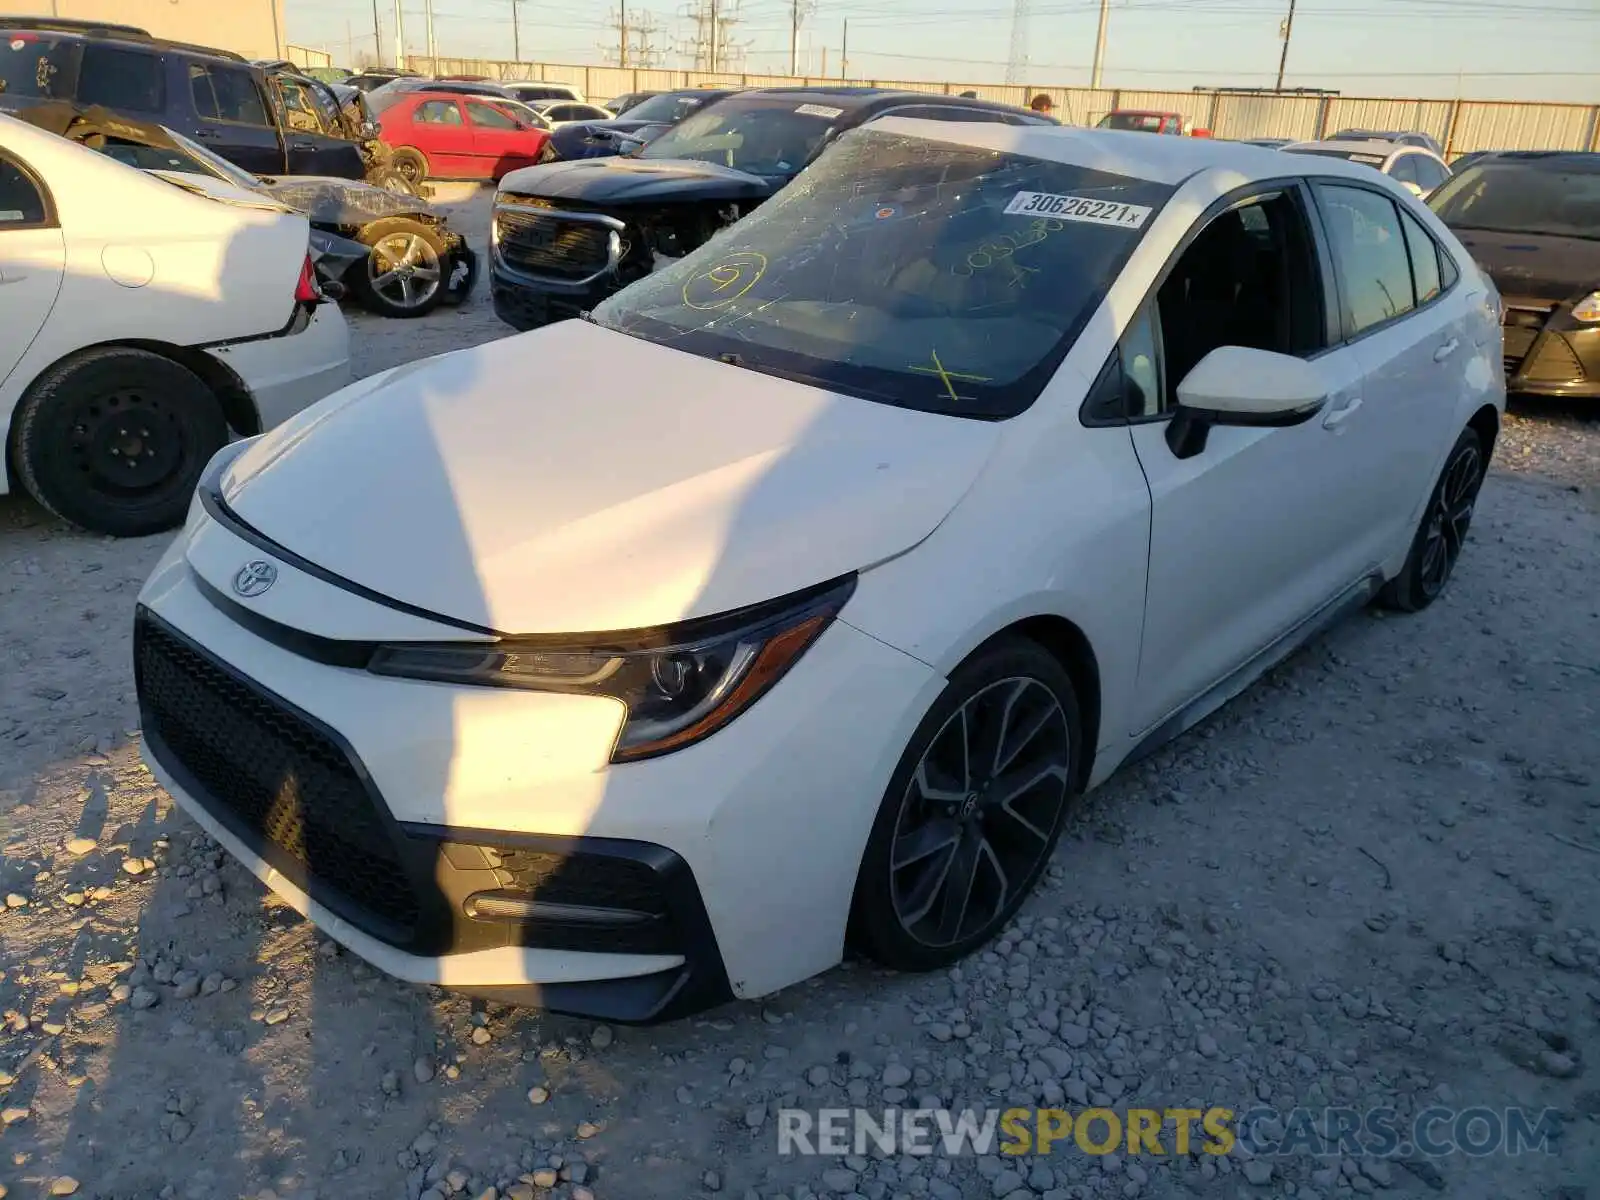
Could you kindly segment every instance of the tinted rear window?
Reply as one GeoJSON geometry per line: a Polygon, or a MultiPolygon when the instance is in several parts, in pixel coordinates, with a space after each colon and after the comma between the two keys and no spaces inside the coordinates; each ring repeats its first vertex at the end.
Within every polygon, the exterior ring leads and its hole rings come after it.
{"type": "Polygon", "coordinates": [[[1099,128],[1128,131],[1138,131],[1155,132],[1161,130],[1164,118],[1161,114],[1151,113],[1112,113],[1106,115],[1098,124],[1099,128]]]}
{"type": "Polygon", "coordinates": [[[9,31],[0,37],[0,92],[8,96],[71,99],[76,76],[80,44],[70,39],[18,31],[9,31]]]}

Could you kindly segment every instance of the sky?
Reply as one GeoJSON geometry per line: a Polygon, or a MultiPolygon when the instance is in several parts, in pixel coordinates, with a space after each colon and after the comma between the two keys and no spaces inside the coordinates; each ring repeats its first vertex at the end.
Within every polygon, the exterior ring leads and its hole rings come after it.
{"type": "MultiPolygon", "coordinates": [[[[1600,0],[1297,0],[1284,86],[1330,88],[1352,95],[1565,101],[1600,105],[1600,0]]],[[[801,71],[837,73],[847,20],[849,75],[858,78],[996,83],[1006,81],[1015,0],[799,0],[801,71]]],[[[1272,87],[1282,47],[1279,31],[1290,0],[1111,0],[1103,86],[1187,91],[1196,85],[1272,87]]],[[[592,65],[616,62],[615,0],[516,0],[522,59],[592,65]]],[[[1088,86],[1101,0],[1029,0],[1028,64],[1019,81],[1040,86],[1088,86]]],[[[341,65],[374,48],[374,7],[382,33],[385,61],[392,61],[395,0],[285,0],[289,41],[330,51],[341,65]]],[[[432,0],[438,51],[442,56],[512,59],[514,0],[432,0]]],[[[741,18],[732,35],[748,71],[788,73],[792,0],[718,0],[725,13],[732,4],[741,18]]],[[[697,0],[626,0],[630,23],[654,23],[662,67],[689,67],[681,48],[694,27],[686,14],[697,0]]],[[[402,0],[410,53],[426,53],[424,0],[402,0]]]]}

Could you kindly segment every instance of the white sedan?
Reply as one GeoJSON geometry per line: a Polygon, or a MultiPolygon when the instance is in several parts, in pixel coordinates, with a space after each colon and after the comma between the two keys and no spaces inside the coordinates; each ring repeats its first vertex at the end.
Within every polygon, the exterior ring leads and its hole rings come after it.
{"type": "Polygon", "coordinates": [[[231,434],[258,435],[350,381],[348,331],[336,305],[322,302],[309,256],[307,217],[226,183],[149,174],[11,117],[0,115],[0,430],[7,453],[0,455],[0,494],[19,485],[56,515],[88,529],[114,535],[149,534],[180,525],[203,467],[231,434]]]}
{"type": "Polygon", "coordinates": [[[1442,157],[1431,149],[1414,143],[1396,142],[1383,139],[1349,139],[1295,142],[1279,147],[1286,152],[1338,158],[1368,166],[1396,180],[1415,196],[1426,197],[1450,178],[1452,172],[1442,157]]]}
{"type": "Polygon", "coordinates": [[[531,102],[529,106],[540,113],[550,128],[559,128],[565,125],[612,120],[617,114],[598,105],[560,100],[543,100],[531,102]]]}
{"type": "Polygon", "coordinates": [[[1417,611],[1441,594],[1460,553],[1504,409],[1497,294],[1448,229],[1392,181],[1359,165],[1213,141],[888,118],[843,135],[800,180],[704,246],[574,320],[369,377],[264,438],[228,448],[209,467],[189,524],[143,589],[135,625],[145,760],[185,809],[269,885],[344,945],[396,976],[613,1020],[652,1020],[782,988],[839,962],[848,940],[894,968],[933,969],[975,950],[1005,925],[1045,869],[1072,797],[1201,719],[1339,616],[1373,600],[1417,611]]]}

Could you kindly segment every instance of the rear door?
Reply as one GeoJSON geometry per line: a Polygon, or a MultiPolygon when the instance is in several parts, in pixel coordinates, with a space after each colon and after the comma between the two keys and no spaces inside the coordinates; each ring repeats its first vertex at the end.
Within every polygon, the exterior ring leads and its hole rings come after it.
{"type": "Polygon", "coordinates": [[[366,173],[357,145],[340,134],[337,107],[333,98],[312,81],[275,73],[269,79],[285,139],[289,174],[360,178],[366,173]]]}
{"type": "Polygon", "coordinates": [[[270,102],[258,82],[255,72],[245,65],[198,58],[187,62],[189,100],[193,109],[195,139],[247,171],[260,175],[283,175],[287,170],[285,150],[270,102]]]}
{"type": "Polygon", "coordinates": [[[452,98],[422,99],[415,107],[411,118],[412,142],[427,158],[435,175],[453,178],[478,178],[472,129],[466,122],[458,101],[452,98]]]}
{"type": "Polygon", "coordinates": [[[489,102],[468,100],[464,104],[473,144],[473,171],[482,177],[497,180],[508,171],[535,164],[544,140],[531,130],[524,129],[512,115],[504,109],[489,102]]]}
{"type": "Polygon", "coordinates": [[[1338,275],[1346,342],[1361,359],[1367,382],[1363,411],[1350,415],[1347,437],[1365,446],[1373,520],[1391,548],[1414,526],[1415,513],[1435,475],[1441,430],[1449,428],[1460,397],[1471,389],[1465,377],[1475,355],[1470,309],[1459,283],[1447,292],[1443,289],[1438,245],[1404,204],[1376,188],[1324,180],[1314,188],[1338,275]]]}
{"type": "Polygon", "coordinates": [[[4,383],[41,330],[56,300],[64,274],[65,251],[62,232],[57,222],[48,189],[22,160],[0,149],[0,383],[4,383]]]}

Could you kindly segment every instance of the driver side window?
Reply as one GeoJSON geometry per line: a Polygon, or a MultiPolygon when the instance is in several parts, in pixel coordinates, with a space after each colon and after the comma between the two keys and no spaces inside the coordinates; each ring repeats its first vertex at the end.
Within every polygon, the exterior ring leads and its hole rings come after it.
{"type": "Polygon", "coordinates": [[[1298,191],[1282,191],[1248,200],[1214,217],[1181,252],[1165,278],[1127,328],[1085,407],[1085,418],[1092,422],[1159,419],[1177,406],[1177,388],[1198,363],[1216,348],[1231,345],[1306,357],[1330,345],[1321,270],[1298,191]]]}

